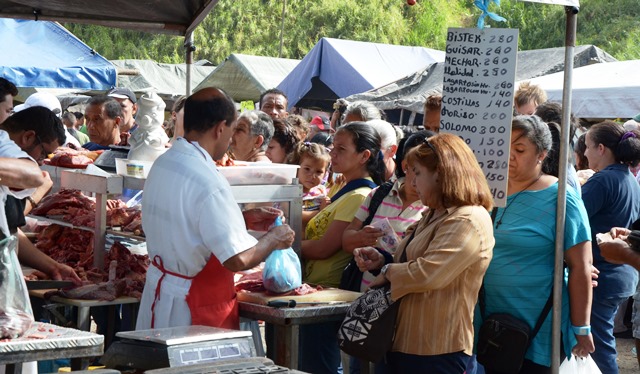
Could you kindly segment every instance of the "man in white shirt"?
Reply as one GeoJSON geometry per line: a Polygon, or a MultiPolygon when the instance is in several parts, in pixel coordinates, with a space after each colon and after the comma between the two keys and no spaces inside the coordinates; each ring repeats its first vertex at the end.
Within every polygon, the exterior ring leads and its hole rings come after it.
{"type": "Polygon", "coordinates": [[[221,158],[227,151],[237,118],[233,100],[222,91],[215,88],[206,88],[195,93],[186,100],[184,119],[185,136],[177,139],[171,148],[155,161],[146,181],[142,207],[143,227],[146,234],[148,251],[152,264],[148,269],[146,283],[141,302],[136,329],[159,328],[194,324],[239,329],[239,318],[233,278],[234,272],[251,268],[263,261],[273,250],[287,248],[293,243],[294,233],[287,225],[272,228],[259,241],[247,233],[246,226],[263,231],[281,212],[272,208],[264,208],[242,213],[233,197],[229,184],[216,168],[214,161],[221,158]]]}
{"type": "Polygon", "coordinates": [[[38,106],[26,109],[13,115],[0,124],[0,186],[5,193],[0,208],[0,227],[3,220],[7,219],[7,212],[11,213],[10,221],[17,222],[9,225],[9,232],[2,235],[17,235],[19,246],[18,257],[21,263],[34,268],[43,272],[53,279],[70,279],[80,284],[80,280],[71,267],[58,263],[36,248],[17,226],[24,225],[24,204],[19,200],[11,199],[27,199],[29,212],[53,185],[48,173],[41,171],[36,162],[45,158],[47,154],[53,151],[64,138],[62,123],[53,112],[46,108],[38,106]],[[21,165],[19,169],[7,170],[3,172],[5,168],[12,165],[21,165]],[[9,200],[7,206],[9,210],[5,211],[5,199],[9,200]],[[10,189],[29,188],[19,191],[10,189]],[[33,182],[24,183],[29,180],[33,182]]]}

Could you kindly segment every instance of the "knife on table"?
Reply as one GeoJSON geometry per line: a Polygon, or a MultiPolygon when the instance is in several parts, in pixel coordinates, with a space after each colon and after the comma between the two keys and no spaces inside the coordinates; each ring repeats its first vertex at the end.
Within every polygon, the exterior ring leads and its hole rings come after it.
{"type": "Polygon", "coordinates": [[[326,304],[337,304],[346,303],[343,301],[327,301],[321,302],[323,301],[311,302],[297,302],[294,300],[271,300],[273,301],[268,301],[266,305],[272,307],[277,308],[288,307],[292,308],[298,305],[305,305],[326,304]]]}

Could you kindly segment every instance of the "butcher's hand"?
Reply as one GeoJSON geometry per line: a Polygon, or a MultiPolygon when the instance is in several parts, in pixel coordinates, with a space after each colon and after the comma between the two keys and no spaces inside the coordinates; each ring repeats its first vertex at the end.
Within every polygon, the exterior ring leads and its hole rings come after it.
{"type": "Polygon", "coordinates": [[[573,347],[572,352],[576,357],[584,358],[595,351],[594,340],[593,342],[593,337],[590,333],[589,335],[582,335],[576,336],[577,344],[573,347]]]}
{"type": "MultiPolygon", "coordinates": [[[[257,208],[251,209],[243,211],[243,217],[244,217],[247,228],[252,230],[259,231],[267,231],[273,224],[276,218],[280,216],[283,216],[283,212],[281,210],[271,207],[261,207],[257,208]]],[[[284,223],[284,216],[283,221],[284,223]]]]}
{"type": "Polygon", "coordinates": [[[81,280],[72,268],[64,264],[57,263],[51,270],[49,275],[51,279],[58,280],[69,280],[73,282],[77,285],[83,285],[81,280]]]}
{"type": "Polygon", "coordinates": [[[273,249],[285,249],[291,247],[295,238],[295,233],[288,225],[284,224],[285,225],[277,226],[272,228],[268,231],[267,235],[269,235],[273,241],[273,249]]]}
{"type": "Polygon", "coordinates": [[[359,269],[359,270],[363,272],[380,269],[384,264],[385,260],[383,255],[379,251],[372,247],[365,247],[363,248],[356,248],[353,252],[354,258],[359,269]]]}

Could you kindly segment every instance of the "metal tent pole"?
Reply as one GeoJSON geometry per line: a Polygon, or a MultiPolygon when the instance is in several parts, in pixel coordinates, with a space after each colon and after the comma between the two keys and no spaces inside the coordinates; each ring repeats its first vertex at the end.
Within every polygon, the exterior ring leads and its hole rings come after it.
{"type": "Polygon", "coordinates": [[[185,40],[184,44],[185,50],[186,72],[186,94],[188,97],[191,93],[191,69],[193,61],[193,52],[195,51],[195,47],[193,43],[192,32],[190,32],[185,35],[185,40]]]}
{"type": "Polygon", "coordinates": [[[561,346],[562,298],[562,287],[564,280],[564,234],[566,210],[567,171],[569,160],[569,144],[572,89],[572,77],[574,61],[574,54],[578,7],[565,7],[566,19],[565,54],[565,66],[562,109],[561,141],[559,159],[559,173],[557,205],[554,280],[553,309],[552,350],[551,372],[555,374],[559,373],[561,346]]]}

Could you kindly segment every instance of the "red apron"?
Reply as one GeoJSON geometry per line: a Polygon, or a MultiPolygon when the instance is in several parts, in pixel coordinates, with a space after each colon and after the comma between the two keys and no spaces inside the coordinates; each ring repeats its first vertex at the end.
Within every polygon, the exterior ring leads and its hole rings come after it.
{"type": "Polygon", "coordinates": [[[156,255],[153,261],[153,265],[163,272],[157,283],[155,297],[152,307],[152,313],[151,328],[154,328],[155,312],[155,302],[159,299],[162,282],[167,273],[180,278],[193,280],[186,298],[191,314],[191,324],[239,330],[239,314],[234,282],[234,273],[225,268],[213,254],[204,268],[195,277],[190,277],[164,269],[161,257],[156,255]]]}

